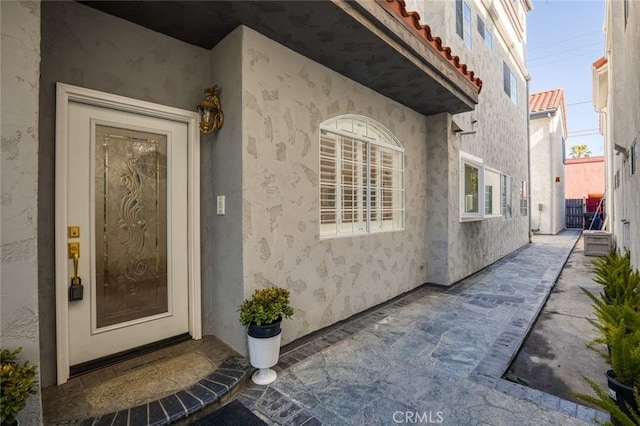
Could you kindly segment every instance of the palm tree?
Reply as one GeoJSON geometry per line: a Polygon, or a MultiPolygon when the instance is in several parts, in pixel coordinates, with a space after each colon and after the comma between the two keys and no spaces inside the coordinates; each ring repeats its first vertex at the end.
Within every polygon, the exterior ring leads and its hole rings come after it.
{"type": "Polygon", "coordinates": [[[591,152],[586,144],[581,144],[583,145],[575,145],[570,148],[570,154],[569,154],[571,158],[586,158],[590,157],[591,153],[591,152]]]}

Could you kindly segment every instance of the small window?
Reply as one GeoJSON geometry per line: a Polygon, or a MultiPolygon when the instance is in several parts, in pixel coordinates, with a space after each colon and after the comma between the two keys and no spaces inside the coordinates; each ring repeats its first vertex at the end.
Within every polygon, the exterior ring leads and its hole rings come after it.
{"type": "Polygon", "coordinates": [[[626,30],[629,14],[629,0],[625,0],[623,1],[624,13],[624,20],[625,30],[626,30]]]}
{"type": "Polygon", "coordinates": [[[487,46],[491,49],[493,48],[493,38],[492,34],[488,28],[486,26],[480,17],[479,15],[477,18],[477,23],[478,31],[481,37],[485,42],[487,46]]]}
{"type": "Polygon", "coordinates": [[[506,175],[501,175],[501,213],[503,218],[507,219],[512,217],[511,208],[511,198],[510,177],[506,175]]]}
{"type": "Polygon", "coordinates": [[[477,220],[481,220],[484,215],[485,206],[484,197],[485,193],[483,179],[484,172],[482,160],[471,155],[461,152],[460,155],[460,191],[461,197],[460,202],[461,204],[460,213],[462,221],[477,220]]]}
{"type": "Polygon", "coordinates": [[[500,206],[500,197],[501,179],[500,181],[501,174],[497,171],[485,167],[484,179],[485,191],[485,217],[498,217],[501,215],[500,206]]]}
{"type": "Polygon", "coordinates": [[[456,0],[456,32],[463,40],[466,46],[471,50],[472,44],[472,16],[471,9],[469,5],[466,1],[460,0],[456,0]]]}
{"type": "Polygon", "coordinates": [[[524,217],[528,216],[528,201],[527,182],[525,181],[521,181],[520,186],[520,216],[524,217]]]}
{"type": "Polygon", "coordinates": [[[619,170],[615,172],[614,179],[614,189],[617,189],[620,185],[620,172],[619,170]]]}
{"type": "Polygon", "coordinates": [[[631,169],[631,173],[632,175],[636,173],[638,169],[637,167],[638,157],[638,146],[637,141],[633,141],[635,142],[631,145],[630,153],[631,169]]]}
{"type": "Polygon", "coordinates": [[[503,87],[505,92],[516,106],[518,104],[517,89],[517,80],[515,76],[511,70],[505,62],[503,62],[503,73],[504,83],[503,87]]]}

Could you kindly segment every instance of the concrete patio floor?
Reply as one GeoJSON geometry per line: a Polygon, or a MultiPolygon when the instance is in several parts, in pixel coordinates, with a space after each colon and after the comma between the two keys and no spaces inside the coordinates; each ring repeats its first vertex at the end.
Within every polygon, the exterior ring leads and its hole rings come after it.
{"type": "Polygon", "coordinates": [[[438,423],[448,425],[569,425],[592,424],[609,418],[604,413],[556,396],[501,379],[538,315],[580,234],[570,230],[555,236],[535,236],[533,243],[507,256],[489,267],[449,288],[425,286],[381,306],[283,349],[278,380],[269,386],[249,385],[238,398],[241,402],[271,424],[380,425],[421,423],[438,423]],[[330,345],[328,339],[339,339],[330,345]]]}

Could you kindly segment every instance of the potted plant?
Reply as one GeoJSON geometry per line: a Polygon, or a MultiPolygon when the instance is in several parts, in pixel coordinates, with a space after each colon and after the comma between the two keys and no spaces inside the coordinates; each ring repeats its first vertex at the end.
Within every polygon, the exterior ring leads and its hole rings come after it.
{"type": "Polygon", "coordinates": [[[596,295],[583,288],[583,291],[592,299],[597,320],[589,320],[601,334],[594,342],[606,344],[608,352],[599,351],[594,344],[587,345],[605,358],[612,368],[605,372],[608,383],[610,401],[602,399],[602,390],[594,386],[594,382],[585,378],[596,393],[598,399],[587,395],[578,395],[579,397],[595,404],[601,408],[608,410],[616,424],[626,424],[630,420],[639,417],[637,392],[640,385],[640,275],[631,266],[629,252],[621,256],[614,248],[608,255],[595,262],[595,281],[603,286],[602,292],[596,295]]]}
{"type": "Polygon", "coordinates": [[[271,383],[276,379],[277,375],[270,367],[274,366],[278,362],[281,337],[281,323],[283,318],[290,318],[293,314],[293,309],[290,305],[289,299],[290,293],[287,289],[275,286],[264,289],[256,289],[251,298],[245,300],[239,307],[241,324],[247,327],[249,355],[251,365],[259,370],[251,376],[254,383],[263,385],[271,383]]]}
{"type": "Polygon", "coordinates": [[[4,349],[0,353],[0,364],[1,376],[0,387],[1,391],[0,400],[0,425],[13,425],[17,424],[16,417],[21,410],[25,407],[27,398],[35,392],[34,388],[35,384],[36,366],[29,365],[28,360],[21,364],[17,363],[17,356],[21,348],[12,351],[4,349]]]}

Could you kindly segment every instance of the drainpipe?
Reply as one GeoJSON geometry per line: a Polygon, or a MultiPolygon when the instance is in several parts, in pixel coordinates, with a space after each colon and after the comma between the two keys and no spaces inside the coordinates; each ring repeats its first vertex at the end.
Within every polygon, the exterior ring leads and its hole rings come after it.
{"type": "Polygon", "coordinates": [[[528,229],[529,243],[533,242],[532,241],[532,222],[531,215],[532,211],[531,207],[532,203],[531,192],[531,161],[530,128],[530,111],[529,107],[530,89],[530,82],[532,78],[529,73],[526,77],[526,93],[527,115],[527,150],[526,148],[527,156],[527,188],[529,201],[528,204],[528,229]]]}

